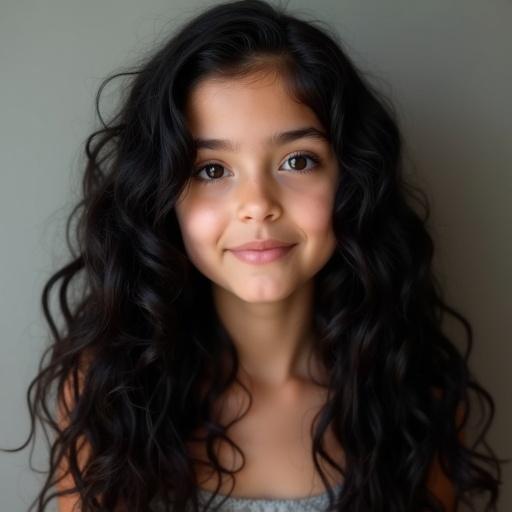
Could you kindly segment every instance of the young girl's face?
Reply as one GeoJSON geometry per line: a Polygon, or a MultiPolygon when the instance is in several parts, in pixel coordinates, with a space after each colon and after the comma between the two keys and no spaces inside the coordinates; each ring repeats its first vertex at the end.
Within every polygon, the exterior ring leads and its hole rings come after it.
{"type": "Polygon", "coordinates": [[[284,90],[280,78],[274,73],[236,80],[207,79],[197,85],[188,98],[186,117],[194,139],[223,139],[225,144],[199,144],[194,170],[199,172],[191,181],[178,200],[176,210],[185,248],[190,259],[199,271],[217,285],[247,302],[270,302],[284,299],[306,283],[325,265],[335,249],[335,239],[331,223],[334,196],[339,173],[337,161],[327,140],[321,136],[277,138],[280,133],[307,128],[325,131],[310,108],[293,100],[284,90]],[[295,244],[285,255],[277,260],[256,264],[240,260],[229,249],[253,240],[269,238],[295,244]]]}

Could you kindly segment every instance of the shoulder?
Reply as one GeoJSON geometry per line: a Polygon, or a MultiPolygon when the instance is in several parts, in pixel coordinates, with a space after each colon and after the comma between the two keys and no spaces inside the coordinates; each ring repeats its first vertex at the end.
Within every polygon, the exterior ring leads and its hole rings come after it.
{"type": "MultiPolygon", "coordinates": [[[[429,468],[427,479],[427,487],[443,504],[446,512],[455,512],[455,507],[456,495],[454,483],[449,478],[444,471],[440,463],[439,454],[436,452],[429,468]]],[[[460,403],[457,407],[454,420],[456,427],[459,428],[463,420],[465,411],[464,404],[460,403]]],[[[440,399],[443,395],[443,390],[439,388],[433,388],[433,394],[440,399]]],[[[462,444],[464,444],[465,437],[463,429],[459,433],[459,438],[462,444]]]]}

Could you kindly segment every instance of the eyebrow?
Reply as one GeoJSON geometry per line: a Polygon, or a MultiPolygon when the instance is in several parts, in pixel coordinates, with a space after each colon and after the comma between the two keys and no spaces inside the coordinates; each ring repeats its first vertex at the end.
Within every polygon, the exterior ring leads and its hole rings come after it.
{"type": "MultiPolygon", "coordinates": [[[[272,145],[280,145],[294,141],[299,139],[306,138],[321,140],[328,142],[329,140],[325,132],[310,126],[273,134],[273,135],[266,139],[266,143],[272,145]]],[[[219,149],[231,151],[238,151],[238,147],[234,145],[231,141],[222,139],[205,139],[197,138],[193,140],[196,149],[204,148],[209,149],[219,149]]]]}

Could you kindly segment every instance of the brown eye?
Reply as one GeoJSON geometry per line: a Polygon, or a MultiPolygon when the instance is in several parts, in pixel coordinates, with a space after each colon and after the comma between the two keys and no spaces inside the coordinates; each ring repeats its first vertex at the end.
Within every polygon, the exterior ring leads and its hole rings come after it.
{"type": "MultiPolygon", "coordinates": [[[[288,157],[284,162],[291,164],[292,168],[287,170],[291,170],[297,173],[310,173],[315,169],[320,162],[320,159],[308,153],[300,152],[296,152],[288,157]],[[311,167],[307,167],[307,161],[309,160],[315,164],[311,167]]],[[[194,178],[205,184],[210,184],[221,180],[225,176],[223,176],[225,168],[224,166],[215,162],[207,162],[206,164],[196,169],[193,175],[194,178]],[[203,176],[199,175],[204,172],[203,176]]]]}
{"type": "Polygon", "coordinates": [[[307,158],[304,156],[299,155],[301,156],[295,156],[288,159],[288,162],[292,162],[292,167],[293,167],[297,170],[303,170],[307,165],[307,158]]]}
{"type": "MultiPolygon", "coordinates": [[[[207,177],[206,180],[208,181],[215,180],[221,178],[223,173],[224,167],[219,164],[215,163],[209,163],[196,170],[193,176],[197,176],[203,171],[205,171],[207,177]]],[[[202,179],[204,178],[199,178],[202,179]]]]}
{"type": "Polygon", "coordinates": [[[292,166],[292,170],[296,171],[298,173],[306,173],[311,172],[317,165],[307,168],[307,163],[308,159],[316,164],[319,164],[320,160],[312,155],[301,152],[297,152],[286,159],[286,161],[292,166]]]}

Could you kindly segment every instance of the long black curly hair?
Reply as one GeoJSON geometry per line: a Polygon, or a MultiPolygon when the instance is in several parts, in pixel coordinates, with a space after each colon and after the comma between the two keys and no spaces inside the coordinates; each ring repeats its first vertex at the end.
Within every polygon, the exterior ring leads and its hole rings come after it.
{"type": "Polygon", "coordinates": [[[31,421],[30,436],[17,452],[35,438],[35,420],[51,428],[50,468],[43,488],[28,510],[44,511],[50,499],[67,493],[53,489],[63,476],[58,470],[65,460],[76,487],[67,491],[80,497],[81,512],[118,510],[123,503],[133,512],[151,510],[154,499],[180,512],[191,504],[198,511],[198,481],[185,442],[200,425],[205,428],[211,468],[220,475],[237,476],[221,465],[212,446],[221,439],[238,448],[212,413],[212,405],[237,378],[239,361],[233,343],[214,310],[209,280],[192,265],[186,253],[175,213],[175,202],[191,177],[196,151],[184,117],[184,103],[195,84],[209,76],[240,77],[267,60],[277,67],[296,98],[312,109],[325,128],[342,173],[335,196],[332,218],[337,247],[326,265],[315,275],[314,321],[319,337],[316,349],[328,373],[329,395],[311,432],[314,464],[327,488],[332,510],[359,512],[445,510],[425,483],[435,454],[455,488],[457,501],[473,506],[469,496],[488,492],[487,510],[496,510],[502,464],[484,439],[494,416],[494,400],[472,375],[467,365],[474,337],[468,320],[443,300],[441,286],[432,269],[433,241],[427,227],[430,206],[426,194],[404,179],[402,141],[394,108],[347,56],[335,31],[318,20],[304,20],[262,0],[242,0],[214,5],[195,16],[140,64],[106,78],[97,92],[96,107],[102,127],[87,137],[83,196],[69,216],[66,233],[72,258],[45,282],[41,305],[53,339],[41,358],[40,367],[27,392],[31,421]],[[99,111],[100,96],[105,85],[115,78],[129,79],[121,91],[119,107],[105,120],[99,111]],[[445,313],[463,324],[468,347],[463,355],[444,331],[445,313]],[[480,400],[481,426],[471,444],[461,439],[471,414],[470,391],[480,400]],[[322,441],[329,424],[345,452],[345,467],[327,455],[322,441]],[[344,476],[340,495],[335,496],[319,464],[320,456],[344,476]],[[58,303],[64,322],[60,326],[50,311],[50,292],[59,282],[58,303]],[[85,440],[90,450],[82,463],[77,458],[85,440]],[[67,422],[59,421],[58,408],[66,411],[67,422]],[[221,355],[228,353],[230,365],[221,366],[221,355]]]}

